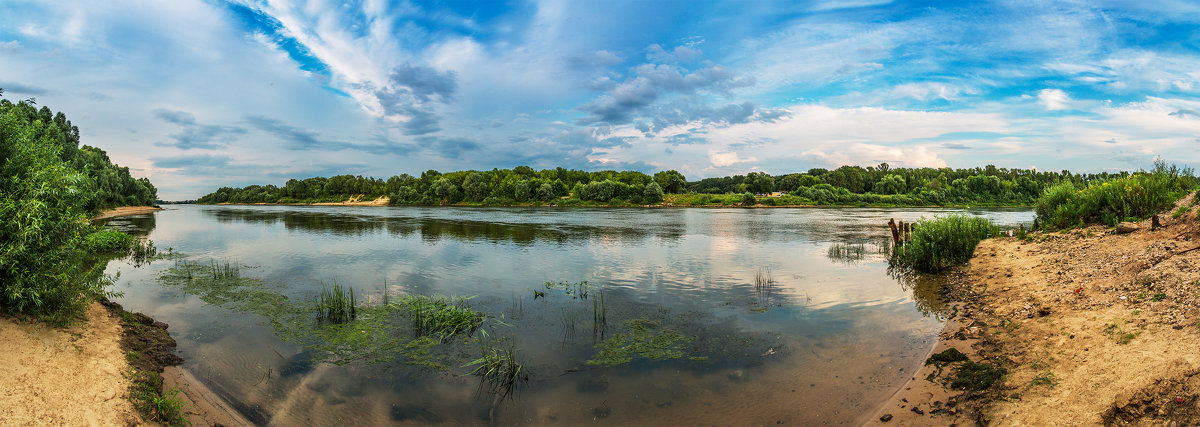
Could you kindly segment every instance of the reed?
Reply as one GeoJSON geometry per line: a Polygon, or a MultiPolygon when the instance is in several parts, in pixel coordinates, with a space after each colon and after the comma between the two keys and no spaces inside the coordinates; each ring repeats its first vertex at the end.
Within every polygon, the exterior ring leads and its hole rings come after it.
{"type": "Polygon", "coordinates": [[[760,268],[755,274],[754,284],[756,293],[761,293],[770,290],[776,282],[773,277],[771,270],[768,268],[760,268]]]}
{"type": "Polygon", "coordinates": [[[236,279],[240,277],[240,265],[236,262],[231,263],[227,260],[219,262],[216,260],[210,260],[210,274],[212,279],[215,280],[236,279]]]}
{"type": "Polygon", "coordinates": [[[953,214],[931,220],[920,220],[913,229],[911,242],[895,247],[889,260],[892,265],[924,272],[936,272],[968,261],[979,242],[998,233],[999,229],[989,220],[964,214],[953,214]]]}
{"type": "Polygon", "coordinates": [[[335,282],[331,288],[322,289],[319,296],[317,308],[319,321],[330,323],[343,323],[355,320],[357,317],[357,306],[353,288],[344,288],[335,282]]]}
{"type": "Polygon", "coordinates": [[[863,260],[866,254],[866,249],[864,244],[836,243],[829,247],[827,251],[827,258],[837,261],[848,263],[854,263],[863,260]]]}

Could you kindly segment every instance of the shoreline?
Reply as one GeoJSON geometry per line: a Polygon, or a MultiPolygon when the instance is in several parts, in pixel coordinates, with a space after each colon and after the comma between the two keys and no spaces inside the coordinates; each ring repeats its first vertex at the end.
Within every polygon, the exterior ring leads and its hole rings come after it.
{"type": "Polygon", "coordinates": [[[863,421],[867,425],[1144,425],[1195,425],[1200,423],[1200,355],[1193,350],[1200,347],[1200,212],[1189,195],[1158,217],[1162,225],[1155,230],[1151,220],[1138,221],[1136,230],[1122,235],[1101,225],[1052,233],[1031,233],[1029,239],[997,237],[982,241],[968,264],[953,269],[944,294],[955,306],[930,356],[955,347],[971,361],[947,364],[941,376],[933,365],[922,366],[892,397],[863,421]],[[995,385],[980,391],[949,390],[940,383],[966,363],[990,364],[1004,371],[995,385]],[[934,382],[925,378],[934,373],[934,382]]]}
{"type": "Polygon", "coordinates": [[[105,210],[99,213],[95,216],[88,219],[94,221],[116,217],[151,213],[164,210],[164,208],[151,206],[126,206],[105,210]]]}
{"type": "Polygon", "coordinates": [[[762,209],[789,208],[793,209],[848,208],[898,209],[915,208],[919,209],[934,208],[958,209],[981,208],[999,208],[1032,209],[1033,205],[874,205],[768,205],[760,204],[751,206],[735,205],[685,205],[669,204],[645,205],[566,205],[544,204],[485,205],[467,204],[435,205],[422,205],[410,204],[396,205],[380,204],[373,202],[333,202],[299,203],[225,203],[216,203],[192,204],[202,206],[338,206],[361,207],[416,207],[439,208],[612,208],[645,209],[698,208],[706,209],[721,208],[748,209],[762,209]]]}

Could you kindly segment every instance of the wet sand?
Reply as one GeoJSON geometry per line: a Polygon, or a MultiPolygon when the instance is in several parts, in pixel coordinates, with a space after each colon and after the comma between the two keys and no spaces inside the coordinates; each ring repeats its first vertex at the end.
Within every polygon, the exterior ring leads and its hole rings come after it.
{"type": "Polygon", "coordinates": [[[106,210],[91,218],[92,221],[115,217],[151,213],[163,210],[163,208],[150,206],[125,206],[106,210]]]}

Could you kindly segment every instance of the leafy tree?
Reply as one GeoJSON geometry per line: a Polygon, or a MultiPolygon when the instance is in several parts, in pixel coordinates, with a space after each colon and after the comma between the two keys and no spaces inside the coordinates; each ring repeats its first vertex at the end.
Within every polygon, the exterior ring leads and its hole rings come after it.
{"type": "Polygon", "coordinates": [[[653,204],[662,203],[664,195],[662,189],[657,182],[652,182],[644,187],[642,202],[648,204],[653,204]]]}
{"type": "Polygon", "coordinates": [[[555,197],[555,190],[553,185],[546,183],[539,186],[537,193],[538,198],[543,201],[552,201],[555,197]]]}
{"type": "Polygon", "coordinates": [[[899,194],[905,192],[907,188],[906,180],[901,176],[897,174],[892,174],[884,176],[874,187],[874,192],[878,194],[899,194]]]}
{"type": "Polygon", "coordinates": [[[6,311],[43,316],[55,323],[63,323],[81,314],[89,303],[103,294],[107,282],[100,273],[86,271],[80,260],[82,237],[90,232],[86,223],[85,205],[89,202],[88,193],[94,187],[87,174],[75,170],[62,156],[64,148],[47,128],[54,125],[38,117],[30,121],[32,106],[24,102],[13,104],[6,100],[0,100],[0,194],[0,256],[0,303],[6,311]]]}
{"type": "Polygon", "coordinates": [[[751,206],[757,204],[757,199],[753,193],[746,192],[742,196],[742,205],[751,206]]]}
{"type": "Polygon", "coordinates": [[[529,199],[531,195],[531,191],[530,186],[528,181],[519,181],[514,187],[514,199],[519,202],[525,201],[529,199]]]}
{"type": "Polygon", "coordinates": [[[669,170],[656,173],[653,178],[654,182],[658,184],[663,191],[674,194],[682,192],[687,182],[685,177],[680,173],[674,170],[669,170]]]}

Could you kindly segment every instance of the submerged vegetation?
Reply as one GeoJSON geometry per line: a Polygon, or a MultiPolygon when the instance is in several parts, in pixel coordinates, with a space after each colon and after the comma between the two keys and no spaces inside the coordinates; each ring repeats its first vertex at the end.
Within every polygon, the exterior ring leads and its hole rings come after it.
{"type": "Polygon", "coordinates": [[[929,220],[923,220],[914,224],[911,241],[895,247],[890,258],[891,264],[924,272],[936,272],[965,262],[969,260],[980,241],[998,233],[998,228],[988,219],[961,214],[953,214],[929,220]]]}
{"type": "Polygon", "coordinates": [[[498,395],[501,399],[511,396],[515,386],[527,383],[529,379],[529,375],[525,370],[515,343],[497,344],[484,342],[480,350],[480,357],[465,364],[464,367],[475,367],[470,373],[481,377],[481,384],[489,393],[498,395]]]}
{"type": "Polygon", "coordinates": [[[430,336],[443,340],[447,340],[458,335],[471,335],[480,327],[486,317],[483,313],[471,309],[468,304],[468,298],[458,297],[454,298],[440,297],[430,297],[415,295],[405,297],[398,303],[412,318],[414,334],[419,337],[430,336]]]}
{"type": "Polygon", "coordinates": [[[630,363],[637,358],[652,360],[679,359],[689,355],[688,346],[695,338],[667,328],[661,328],[661,322],[648,319],[633,319],[625,322],[626,332],[616,333],[596,345],[596,354],[585,363],[590,366],[608,367],[630,363]]]}

